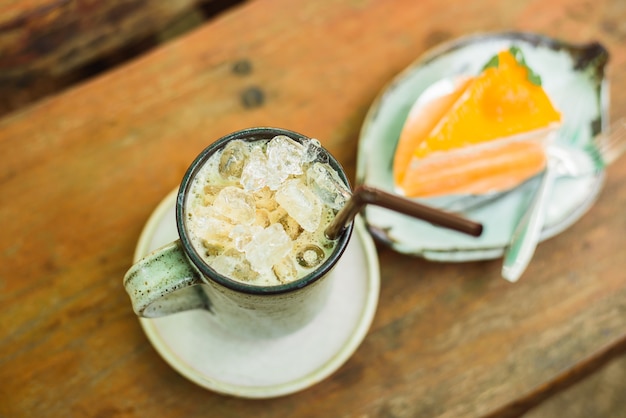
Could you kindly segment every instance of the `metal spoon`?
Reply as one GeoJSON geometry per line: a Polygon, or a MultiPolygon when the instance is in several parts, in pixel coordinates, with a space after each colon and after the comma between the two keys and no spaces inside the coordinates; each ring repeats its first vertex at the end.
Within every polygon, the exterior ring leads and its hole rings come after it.
{"type": "MultiPolygon", "coordinates": [[[[540,239],[541,231],[544,225],[545,215],[551,192],[556,178],[563,176],[577,177],[591,174],[599,168],[611,163],[626,149],[620,138],[609,142],[610,147],[599,145],[594,152],[589,153],[581,149],[569,148],[553,144],[547,147],[548,164],[536,193],[528,209],[520,220],[513,233],[510,243],[505,252],[503,265],[501,274],[507,281],[516,282],[525,270],[533,255],[540,239]]],[[[624,121],[620,121],[619,129],[615,129],[614,138],[619,137],[624,130],[624,121]]],[[[595,138],[593,143],[600,143],[599,138],[595,138]]]]}

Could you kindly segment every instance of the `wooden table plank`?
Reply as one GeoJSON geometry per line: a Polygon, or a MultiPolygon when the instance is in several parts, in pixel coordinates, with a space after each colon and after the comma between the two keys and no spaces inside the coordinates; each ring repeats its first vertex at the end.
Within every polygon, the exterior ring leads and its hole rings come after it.
{"type": "Polygon", "coordinates": [[[612,115],[626,114],[626,33],[619,23],[626,17],[626,9],[619,1],[600,0],[588,11],[587,2],[526,0],[510,4],[487,0],[451,4],[437,1],[317,1],[295,5],[286,0],[257,0],[245,4],[186,36],[97,79],[0,120],[0,307],[0,416],[201,416],[210,413],[216,416],[476,416],[495,411],[529,394],[533,400],[551,382],[606,346],[618,346],[626,334],[626,215],[626,163],[609,167],[605,189],[593,209],[568,231],[542,244],[522,281],[513,286],[499,278],[500,260],[455,264],[439,264],[404,256],[380,246],[382,290],[378,312],[368,337],[350,361],[325,382],[295,395],[260,402],[220,396],[187,382],[160,359],[143,335],[120,283],[130,263],[138,235],[153,208],[178,182],[194,155],[219,136],[242,127],[269,125],[285,127],[319,138],[354,176],[358,132],[368,106],[382,87],[425,49],[443,40],[477,31],[520,29],[537,31],[575,41],[601,40],[611,52],[612,115]]]}
{"type": "Polygon", "coordinates": [[[0,89],[4,94],[0,96],[0,116],[93,75],[173,37],[184,27],[190,26],[237,4],[241,0],[173,0],[167,2],[146,0],[117,0],[102,2],[79,0],[0,0],[0,89]]]}

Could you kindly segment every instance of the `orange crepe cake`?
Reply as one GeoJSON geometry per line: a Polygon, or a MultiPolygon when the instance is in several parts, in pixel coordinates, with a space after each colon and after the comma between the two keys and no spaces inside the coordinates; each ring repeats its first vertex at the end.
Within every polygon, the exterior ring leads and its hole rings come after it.
{"type": "Polygon", "coordinates": [[[394,183],[399,192],[410,197],[428,197],[450,194],[468,193],[477,194],[513,188],[543,170],[546,164],[543,140],[560,125],[561,115],[555,108],[541,85],[541,80],[526,64],[520,50],[514,47],[499,53],[490,60],[479,75],[457,80],[453,91],[431,100],[410,113],[402,130],[395,154],[393,165],[394,183]]]}

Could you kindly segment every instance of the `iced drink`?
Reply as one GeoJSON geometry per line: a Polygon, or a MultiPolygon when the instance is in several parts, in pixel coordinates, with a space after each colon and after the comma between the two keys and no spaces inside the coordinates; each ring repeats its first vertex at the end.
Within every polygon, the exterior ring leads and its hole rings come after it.
{"type": "Polygon", "coordinates": [[[336,242],[325,237],[324,231],[328,225],[350,196],[350,189],[328,163],[318,141],[314,140],[297,141],[285,135],[278,135],[269,140],[244,141],[232,140],[207,160],[194,177],[185,206],[185,220],[193,248],[215,271],[237,281],[260,286],[280,285],[294,281],[315,270],[335,248],[336,242]]]}

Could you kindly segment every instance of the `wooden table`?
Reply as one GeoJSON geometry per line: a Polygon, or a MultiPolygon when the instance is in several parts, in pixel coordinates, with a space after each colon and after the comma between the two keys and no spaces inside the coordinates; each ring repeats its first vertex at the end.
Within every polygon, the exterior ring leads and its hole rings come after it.
{"type": "Polygon", "coordinates": [[[291,396],[261,401],[221,396],[194,385],[165,364],[144,336],[121,284],[142,227],[157,203],[176,186],[194,155],[219,136],[248,126],[271,125],[293,129],[320,139],[354,177],[358,132],[368,107],[382,86],[429,47],[447,39],[479,31],[526,29],[577,42],[600,41],[611,51],[612,117],[626,115],[626,5],[619,0],[502,2],[493,0],[442,2],[438,0],[350,1],[327,0],[295,4],[288,0],[249,0],[194,31],[104,75],[0,119],[0,417],[63,416],[81,417],[206,416],[240,417],[353,416],[436,417],[515,416],[595,370],[626,348],[626,163],[609,167],[606,185],[595,207],[570,229],[540,246],[524,278],[514,286],[499,278],[501,260],[455,264],[439,264],[405,256],[379,246],[382,286],[378,311],[368,335],[353,357],[326,381],[291,396]]]}

